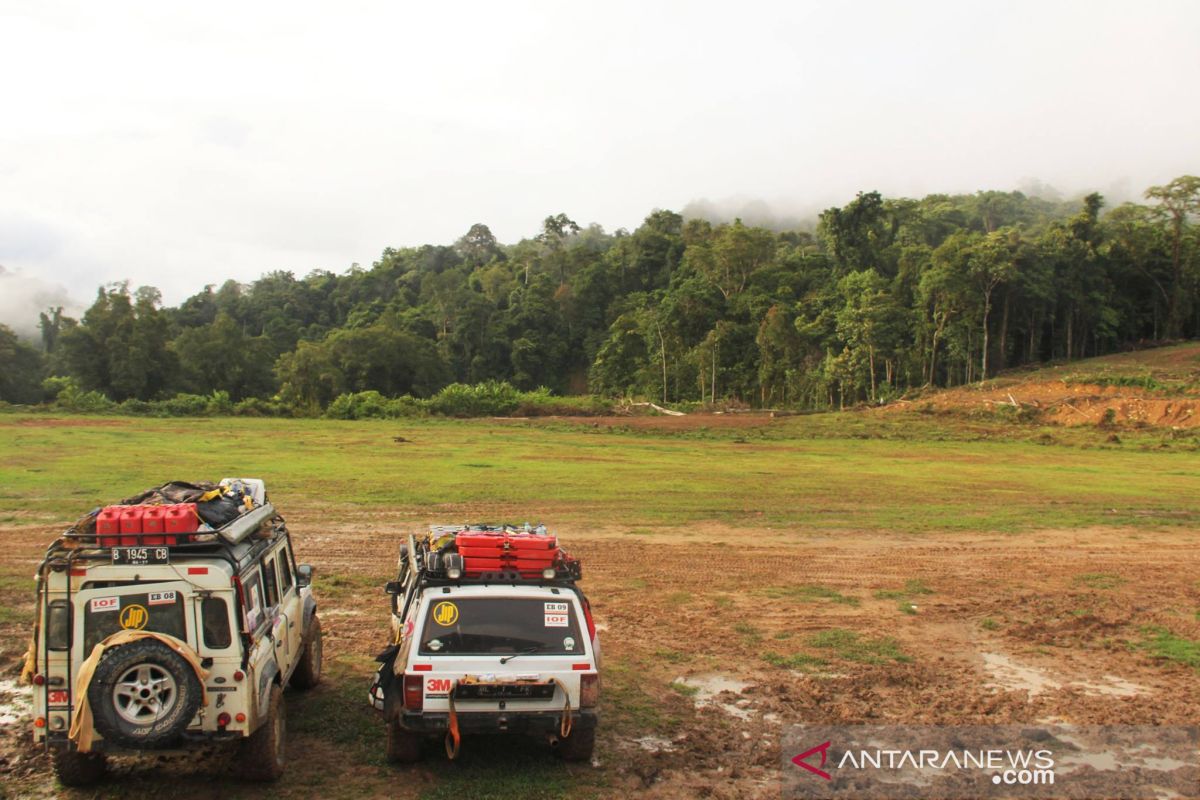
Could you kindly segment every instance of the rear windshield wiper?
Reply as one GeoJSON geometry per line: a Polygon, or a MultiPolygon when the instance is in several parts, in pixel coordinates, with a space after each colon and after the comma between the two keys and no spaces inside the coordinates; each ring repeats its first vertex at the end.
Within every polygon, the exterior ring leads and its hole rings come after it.
{"type": "Polygon", "coordinates": [[[500,658],[499,661],[501,664],[505,664],[520,655],[530,654],[542,649],[546,646],[542,644],[541,643],[500,658]]]}

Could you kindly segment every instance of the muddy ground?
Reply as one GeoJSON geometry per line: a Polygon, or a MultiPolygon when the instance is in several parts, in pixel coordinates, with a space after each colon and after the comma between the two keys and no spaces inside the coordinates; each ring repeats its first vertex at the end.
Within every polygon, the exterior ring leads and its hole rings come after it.
{"type": "MultiPolygon", "coordinates": [[[[763,798],[779,796],[780,735],[786,725],[846,723],[995,724],[1013,722],[1196,724],[1200,685],[1193,668],[1156,658],[1146,643],[1160,627],[1190,639],[1200,638],[1200,547],[1189,531],[1052,530],[1016,535],[803,535],[792,531],[708,525],[627,533],[624,529],[570,528],[558,533],[581,559],[604,645],[603,721],[594,764],[555,768],[571,796],[763,798]]],[[[361,511],[300,508],[290,514],[300,559],[316,565],[331,679],[313,694],[289,696],[291,714],[302,715],[316,703],[357,720],[366,719],[365,686],[386,629],[385,599],[378,588],[392,568],[396,546],[413,522],[361,511]]],[[[331,734],[319,725],[292,725],[292,769],[274,790],[235,784],[204,785],[187,764],[135,770],[107,784],[103,795],[252,796],[436,796],[446,759],[435,751],[421,767],[393,768],[381,762],[382,731],[369,722],[331,734]]],[[[48,776],[45,759],[27,744],[29,720],[14,686],[26,613],[19,599],[4,617],[4,646],[0,654],[0,795],[62,795],[48,776]]],[[[30,571],[52,530],[0,528],[0,563],[30,571]]],[[[507,747],[485,740],[475,744],[477,752],[507,747]]]]}

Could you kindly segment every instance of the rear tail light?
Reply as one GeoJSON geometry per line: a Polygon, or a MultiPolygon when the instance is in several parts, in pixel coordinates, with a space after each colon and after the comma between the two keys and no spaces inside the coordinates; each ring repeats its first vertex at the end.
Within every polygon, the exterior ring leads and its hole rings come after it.
{"type": "Polygon", "coordinates": [[[590,603],[585,599],[583,602],[583,607],[586,624],[589,636],[589,641],[594,641],[596,637],[596,630],[595,625],[590,607],[590,603]]]}
{"type": "Polygon", "coordinates": [[[36,674],[32,677],[32,681],[34,685],[41,686],[45,684],[46,680],[44,675],[40,674],[36,674]]]}
{"type": "Polygon", "coordinates": [[[34,721],[34,726],[37,728],[44,728],[46,725],[46,719],[43,717],[37,717],[34,721]]]}
{"type": "Polygon", "coordinates": [[[423,686],[424,680],[423,676],[417,675],[405,675],[403,678],[403,704],[405,709],[409,711],[422,711],[423,707],[423,686]]]}
{"type": "Polygon", "coordinates": [[[580,708],[586,708],[595,707],[598,702],[600,688],[599,675],[596,674],[581,675],[580,690],[580,708]]]}
{"type": "Polygon", "coordinates": [[[217,723],[220,728],[223,728],[229,725],[231,721],[231,716],[227,712],[223,712],[218,715],[217,719],[217,723]]]}

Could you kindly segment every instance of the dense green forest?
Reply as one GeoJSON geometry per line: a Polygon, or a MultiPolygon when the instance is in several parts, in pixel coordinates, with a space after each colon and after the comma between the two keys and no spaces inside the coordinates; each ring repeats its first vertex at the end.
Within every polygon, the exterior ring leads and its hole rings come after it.
{"type": "Polygon", "coordinates": [[[657,209],[634,232],[580,226],[563,213],[546,218],[537,236],[504,246],[480,223],[453,244],[386,250],[369,269],[354,266],[343,274],[272,272],[252,283],[208,286],[176,307],[165,307],[153,287],[105,286],[79,321],[51,308],[41,315],[41,343],[25,343],[0,326],[0,399],[9,402],[121,403],[133,412],[179,394],[209,396],[246,413],[320,413],[342,395],[374,391],[385,397],[428,397],[449,385],[504,381],[517,389],[682,401],[821,408],[887,400],[911,388],[975,382],[1013,365],[1104,354],[1133,344],[1200,336],[1200,178],[1185,176],[1145,191],[1145,203],[1108,208],[1097,193],[1067,203],[996,191],[895,200],[870,191],[821,214],[813,231],[773,231],[740,223],[716,224],[657,209]]]}

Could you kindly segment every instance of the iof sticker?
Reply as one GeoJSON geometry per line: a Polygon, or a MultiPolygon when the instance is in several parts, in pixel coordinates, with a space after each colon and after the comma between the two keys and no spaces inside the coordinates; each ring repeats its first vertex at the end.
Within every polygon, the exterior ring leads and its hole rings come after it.
{"type": "Polygon", "coordinates": [[[144,628],[148,621],[148,612],[145,607],[138,604],[132,604],[124,608],[121,612],[119,619],[122,628],[128,630],[140,630],[144,628]]]}
{"type": "Polygon", "coordinates": [[[148,598],[148,605],[173,604],[176,600],[176,593],[173,589],[169,591],[155,592],[149,593],[148,598]]]}
{"type": "Polygon", "coordinates": [[[440,626],[447,627],[452,625],[458,620],[459,612],[457,607],[453,602],[444,601],[437,604],[434,608],[432,614],[433,620],[440,626]]]}
{"type": "Polygon", "coordinates": [[[90,608],[91,612],[113,611],[119,609],[120,605],[120,598],[116,596],[108,597],[95,598],[91,601],[90,608]]]}
{"type": "Polygon", "coordinates": [[[569,623],[569,607],[567,603],[563,602],[546,602],[544,605],[544,627],[568,627],[569,623]]]}

